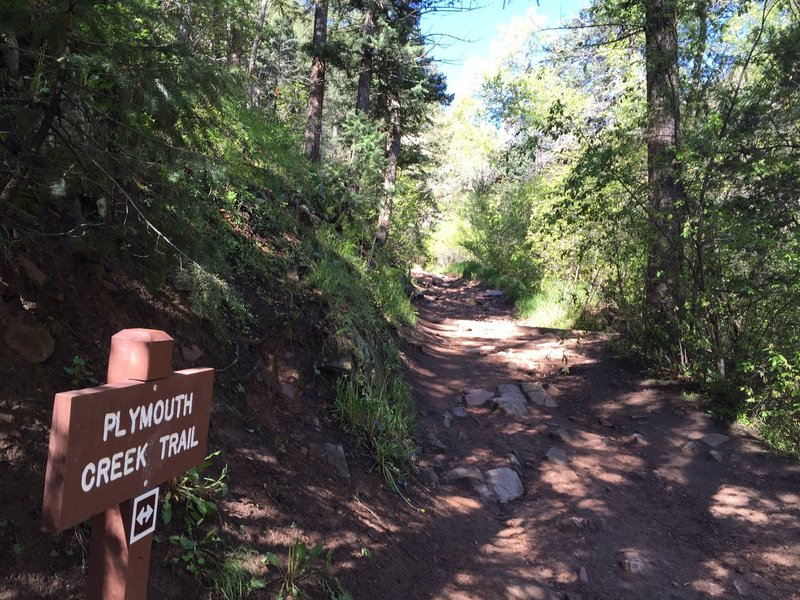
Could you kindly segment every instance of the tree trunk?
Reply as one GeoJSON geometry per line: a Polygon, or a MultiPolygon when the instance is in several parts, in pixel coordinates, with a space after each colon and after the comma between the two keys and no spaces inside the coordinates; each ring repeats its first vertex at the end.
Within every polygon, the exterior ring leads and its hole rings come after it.
{"type": "Polygon", "coordinates": [[[401,108],[399,96],[396,92],[391,98],[390,111],[390,127],[387,148],[387,167],[384,173],[384,199],[380,209],[378,223],[375,236],[375,245],[379,247],[384,246],[388,238],[396,183],[398,161],[401,148],[401,108]]]}
{"type": "Polygon", "coordinates": [[[316,0],[314,20],[313,55],[309,87],[309,96],[307,112],[307,121],[304,144],[306,156],[314,163],[321,163],[321,144],[322,120],[325,85],[326,62],[324,55],[327,33],[327,24],[328,0],[316,0]]]}
{"type": "Polygon", "coordinates": [[[645,0],[645,39],[647,98],[647,132],[648,196],[655,232],[650,246],[645,286],[648,326],[651,331],[662,331],[670,351],[680,350],[680,326],[682,306],[681,277],[683,263],[682,232],[682,194],[678,178],[677,154],[680,122],[678,88],[678,65],[676,17],[676,0],[645,0]]]}
{"type": "Polygon", "coordinates": [[[247,71],[247,93],[248,101],[251,106],[258,106],[259,87],[253,79],[256,71],[258,54],[265,21],[268,0],[262,0],[260,6],[256,31],[251,48],[247,71]]]}
{"type": "Polygon", "coordinates": [[[262,0],[260,6],[256,31],[252,46],[248,65],[247,74],[248,78],[252,77],[255,73],[257,62],[257,57],[263,31],[268,3],[268,0],[262,0]]]}
{"type": "Polygon", "coordinates": [[[371,38],[374,32],[375,1],[370,1],[364,16],[362,31],[363,40],[362,45],[356,105],[356,111],[366,114],[369,108],[369,100],[370,96],[374,49],[371,38]]]}

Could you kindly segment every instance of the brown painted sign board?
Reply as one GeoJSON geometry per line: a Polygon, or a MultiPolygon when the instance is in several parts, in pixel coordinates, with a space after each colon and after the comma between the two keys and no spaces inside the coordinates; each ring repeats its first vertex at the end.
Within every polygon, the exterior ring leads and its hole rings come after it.
{"type": "Polygon", "coordinates": [[[205,456],[213,387],[213,369],[188,369],[156,381],[117,383],[57,394],[55,398],[44,493],[43,526],[46,531],[62,531],[185,472],[203,461],[205,456]]]}

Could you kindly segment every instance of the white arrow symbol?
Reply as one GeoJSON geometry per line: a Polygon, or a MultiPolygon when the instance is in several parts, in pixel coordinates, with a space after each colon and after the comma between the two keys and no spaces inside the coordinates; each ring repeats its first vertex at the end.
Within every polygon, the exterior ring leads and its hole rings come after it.
{"type": "Polygon", "coordinates": [[[140,510],[136,518],[136,520],[140,526],[149,521],[153,513],[153,509],[151,505],[147,504],[145,507],[140,510]]]}

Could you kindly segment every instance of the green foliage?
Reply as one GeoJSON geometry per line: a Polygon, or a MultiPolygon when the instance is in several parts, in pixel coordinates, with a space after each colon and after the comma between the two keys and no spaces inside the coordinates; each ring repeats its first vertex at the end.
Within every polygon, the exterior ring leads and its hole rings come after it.
{"type": "Polygon", "coordinates": [[[161,512],[164,523],[169,524],[172,519],[174,505],[180,505],[183,510],[183,518],[186,531],[190,535],[207,519],[217,514],[217,505],[212,499],[216,497],[226,496],[228,490],[227,481],[228,465],[224,465],[217,476],[203,475],[213,464],[213,459],[219,455],[218,451],[211,454],[199,465],[191,469],[181,477],[172,480],[169,488],[164,495],[161,512]]]}
{"type": "Polygon", "coordinates": [[[170,543],[174,550],[169,560],[173,566],[181,567],[200,581],[206,579],[213,570],[220,552],[221,539],[218,535],[216,530],[212,529],[199,539],[191,535],[184,535],[178,534],[170,536],[170,543]]]}
{"type": "Polygon", "coordinates": [[[278,575],[275,580],[280,584],[275,600],[283,600],[287,598],[301,599],[306,597],[302,584],[308,579],[313,578],[320,582],[326,579],[332,556],[332,550],[325,552],[323,545],[318,544],[311,548],[299,540],[295,540],[289,547],[285,564],[273,553],[265,553],[264,562],[278,571],[278,575]]]}
{"type": "Polygon", "coordinates": [[[544,280],[539,291],[532,295],[520,298],[516,304],[519,318],[531,326],[567,329],[591,329],[597,326],[587,313],[590,306],[591,297],[582,285],[569,282],[563,282],[551,280],[544,280]]]}
{"type": "Polygon", "coordinates": [[[740,364],[741,374],[749,382],[742,389],[745,395],[747,404],[747,415],[771,446],[780,451],[796,457],[800,456],[800,350],[788,359],[771,344],[758,355],[758,362],[746,361],[740,364]]]}
{"type": "Polygon", "coordinates": [[[264,589],[267,585],[266,579],[255,574],[258,556],[252,549],[245,547],[240,547],[228,553],[222,562],[214,571],[211,577],[213,583],[211,587],[225,600],[237,600],[248,597],[252,591],[264,589]]]}
{"type": "Polygon", "coordinates": [[[416,449],[409,439],[414,421],[414,412],[409,393],[402,379],[390,372],[380,379],[363,374],[339,378],[337,383],[336,406],[337,416],[345,425],[348,431],[364,444],[375,460],[374,468],[378,471],[395,491],[399,491],[399,486],[404,485],[409,465],[413,461],[416,449]]]}
{"type": "Polygon", "coordinates": [[[196,263],[191,263],[188,269],[184,269],[179,272],[179,279],[189,290],[189,299],[196,314],[202,318],[207,319],[215,333],[220,339],[227,340],[233,328],[245,329],[252,322],[252,316],[247,306],[237,293],[231,288],[230,284],[217,275],[207,271],[200,265],[196,263]]]}
{"type": "Polygon", "coordinates": [[[97,380],[94,373],[87,365],[86,361],[83,357],[75,355],[73,358],[70,365],[63,367],[63,372],[70,380],[72,387],[83,387],[97,384],[97,380]]]}

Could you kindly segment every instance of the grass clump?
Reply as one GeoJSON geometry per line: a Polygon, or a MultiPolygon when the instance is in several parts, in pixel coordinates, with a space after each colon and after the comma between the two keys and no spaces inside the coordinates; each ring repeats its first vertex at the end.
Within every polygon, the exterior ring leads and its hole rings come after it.
{"type": "Polygon", "coordinates": [[[404,485],[407,466],[413,460],[415,449],[409,438],[414,422],[414,412],[409,393],[403,380],[398,375],[391,375],[379,381],[360,375],[341,377],[337,383],[336,406],[337,415],[351,434],[360,439],[374,458],[375,463],[373,468],[379,472],[394,490],[399,492],[399,486],[404,485]]]}
{"type": "Polygon", "coordinates": [[[330,339],[337,352],[353,355],[357,366],[354,373],[339,380],[337,385],[336,414],[345,427],[372,456],[376,467],[392,488],[398,491],[413,455],[413,445],[409,440],[415,417],[410,396],[405,384],[396,347],[396,328],[413,326],[417,318],[406,289],[405,274],[391,264],[379,253],[361,254],[359,247],[345,242],[332,235],[319,235],[318,259],[309,278],[330,306],[330,339]]]}

